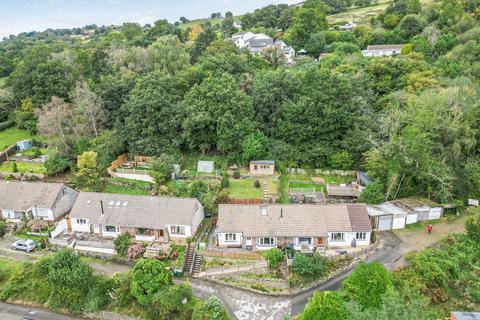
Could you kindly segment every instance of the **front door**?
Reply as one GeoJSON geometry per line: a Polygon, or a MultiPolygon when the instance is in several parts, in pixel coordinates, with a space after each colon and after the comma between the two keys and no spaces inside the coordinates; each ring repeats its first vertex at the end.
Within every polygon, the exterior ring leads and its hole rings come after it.
{"type": "Polygon", "coordinates": [[[163,237],[164,235],[164,231],[165,230],[161,229],[159,231],[159,237],[163,237]]]}
{"type": "Polygon", "coordinates": [[[317,240],[317,246],[324,246],[325,244],[325,238],[323,237],[318,237],[317,240]]]}

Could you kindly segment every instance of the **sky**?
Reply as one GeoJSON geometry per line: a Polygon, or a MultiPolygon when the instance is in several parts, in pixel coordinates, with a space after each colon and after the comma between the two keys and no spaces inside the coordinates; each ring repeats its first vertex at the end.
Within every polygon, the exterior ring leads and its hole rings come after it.
{"type": "Polygon", "coordinates": [[[300,0],[128,0],[0,0],[0,39],[8,35],[32,31],[42,31],[46,29],[81,27],[88,24],[107,25],[120,25],[126,22],[136,22],[143,25],[161,19],[167,19],[171,22],[177,21],[179,17],[184,16],[188,19],[204,18],[209,16],[213,12],[219,12],[223,14],[227,11],[231,11],[236,15],[252,11],[257,8],[270,4],[285,3],[296,3],[300,0]]]}

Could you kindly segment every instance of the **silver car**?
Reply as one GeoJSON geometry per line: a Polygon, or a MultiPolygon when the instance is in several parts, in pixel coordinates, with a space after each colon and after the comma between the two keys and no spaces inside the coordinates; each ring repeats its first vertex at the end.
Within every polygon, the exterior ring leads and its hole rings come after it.
{"type": "Polygon", "coordinates": [[[15,241],[11,246],[11,247],[13,250],[21,250],[29,252],[31,252],[36,248],[36,244],[33,240],[29,239],[22,239],[15,241]]]}

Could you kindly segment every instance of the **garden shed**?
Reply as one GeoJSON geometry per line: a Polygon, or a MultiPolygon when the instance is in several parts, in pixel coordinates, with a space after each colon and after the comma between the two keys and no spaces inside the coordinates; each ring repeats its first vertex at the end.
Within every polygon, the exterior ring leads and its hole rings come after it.
{"type": "Polygon", "coordinates": [[[200,173],[213,173],[215,168],[214,163],[214,161],[211,161],[199,160],[197,166],[197,172],[200,173]]]}
{"type": "Polygon", "coordinates": [[[33,140],[31,139],[25,139],[27,140],[22,140],[17,142],[17,149],[21,151],[23,151],[31,149],[33,146],[33,140]]]}

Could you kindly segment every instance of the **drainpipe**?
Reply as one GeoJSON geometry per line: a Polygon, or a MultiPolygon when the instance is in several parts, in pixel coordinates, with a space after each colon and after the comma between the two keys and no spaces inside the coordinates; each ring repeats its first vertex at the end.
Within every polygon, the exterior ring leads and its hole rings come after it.
{"type": "MultiPolygon", "coordinates": [[[[101,214],[102,219],[104,217],[104,213],[103,200],[100,200],[101,214]]],[[[99,224],[99,230],[100,236],[103,236],[102,230],[102,226],[103,225],[99,224]]]]}

